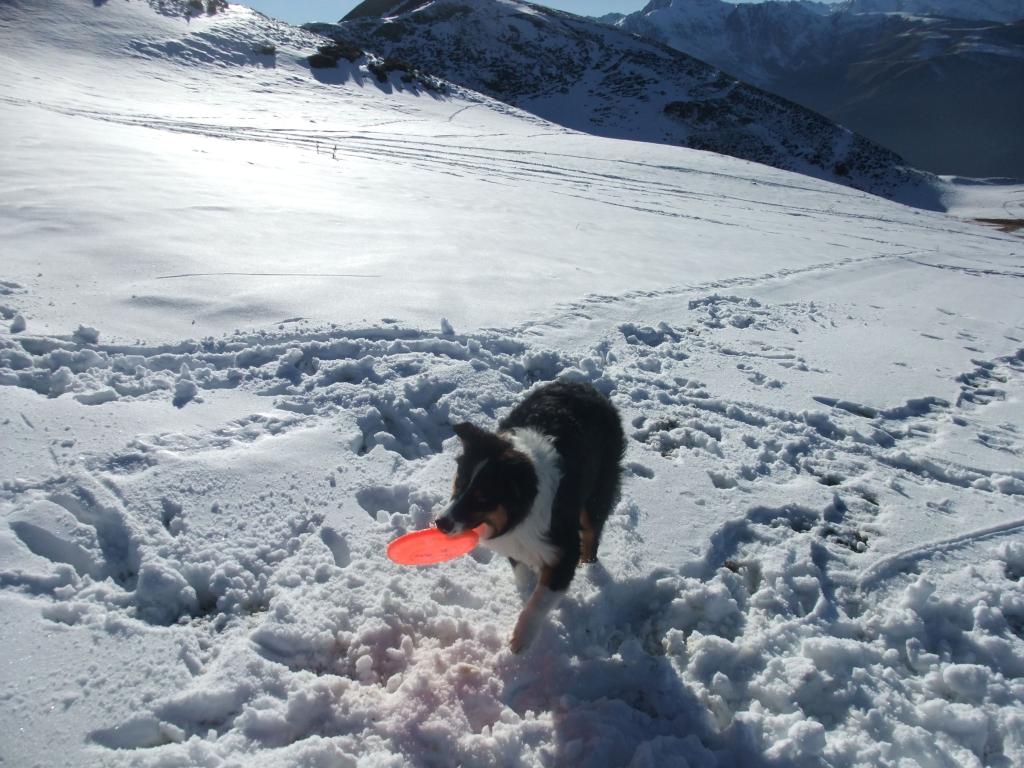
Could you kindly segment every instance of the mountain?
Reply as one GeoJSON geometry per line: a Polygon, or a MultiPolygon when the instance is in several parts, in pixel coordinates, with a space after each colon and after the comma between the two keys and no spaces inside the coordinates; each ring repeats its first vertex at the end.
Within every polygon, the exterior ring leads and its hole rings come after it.
{"type": "MultiPolygon", "coordinates": [[[[856,0],[831,13],[806,3],[776,2],[737,5],[717,0],[654,0],[642,10],[614,22],[617,27],[689,53],[745,80],[806,106],[897,152],[912,165],[934,172],[972,176],[1024,176],[1024,141],[1019,127],[1024,123],[1024,22],[972,20],[890,13],[863,12],[875,8],[888,9],[887,0],[856,0]]],[[[1009,18],[1019,13],[1020,0],[961,6],[961,12],[1009,18]]],[[[913,8],[943,10],[943,6],[922,2],[913,8]]]]}
{"type": "Polygon", "coordinates": [[[850,13],[898,13],[922,16],[931,16],[960,19],[1011,22],[1024,19],[1024,0],[847,0],[835,6],[839,10],[850,13]]]}
{"type": "Polygon", "coordinates": [[[429,2],[366,0],[337,24],[307,24],[307,29],[408,64],[570,128],[606,137],[664,143],[713,151],[838,182],[873,193],[920,204],[926,176],[907,166],[896,154],[792,102],[746,84],[689,55],[590,20],[516,0],[436,0],[429,2]]]}

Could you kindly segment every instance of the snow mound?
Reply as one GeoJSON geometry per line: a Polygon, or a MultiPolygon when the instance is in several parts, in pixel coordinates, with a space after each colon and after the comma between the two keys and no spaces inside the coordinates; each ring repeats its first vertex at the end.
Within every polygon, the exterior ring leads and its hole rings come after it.
{"type": "Polygon", "coordinates": [[[921,454],[930,434],[960,420],[981,434],[995,426],[986,415],[1024,390],[1024,351],[979,365],[953,383],[965,396],[886,408],[824,396],[832,409],[791,411],[769,398],[733,399],[719,376],[701,383],[692,373],[738,357],[775,365],[786,386],[774,390],[749,378],[757,370],[743,363],[728,376],[752,392],[786,391],[799,376],[815,375],[799,356],[766,350],[766,343],[828,327],[842,315],[830,303],[796,306],[744,295],[690,294],[663,321],[610,323],[615,333],[573,353],[545,348],[541,328],[458,334],[450,326],[431,332],[393,326],[297,334],[289,331],[149,348],[19,335],[4,342],[5,382],[45,403],[81,393],[114,392],[93,401],[78,399],[79,408],[137,407],[152,403],[204,410],[234,391],[265,411],[200,430],[142,433],[116,450],[97,451],[45,481],[6,486],[9,534],[32,554],[0,571],[6,593],[44,601],[42,616],[67,631],[95,636],[171,633],[184,676],[174,690],[89,729],[88,741],[99,762],[149,765],[212,764],[250,754],[259,765],[357,764],[372,755],[427,765],[898,764],[903,759],[979,763],[993,754],[1012,763],[1024,758],[1024,551],[1018,541],[999,541],[1024,527],[1015,484],[1019,471],[966,469],[921,454]],[[521,658],[507,650],[507,640],[521,598],[507,564],[484,550],[440,568],[402,569],[383,558],[384,543],[399,534],[426,526],[444,503],[456,442],[450,424],[467,419],[490,424],[538,383],[561,377],[589,381],[608,393],[632,428],[624,498],[607,525],[602,563],[582,570],[533,648],[521,658]],[[958,505],[990,503],[989,525],[908,549],[884,533],[908,497],[947,517],[958,505]],[[688,556],[665,488],[696,490],[689,522],[705,532],[688,556]],[[754,323],[724,323],[722,309],[737,306],[758,319],[754,323]],[[170,404],[185,382],[203,396],[170,404]],[[970,553],[970,562],[935,560],[939,552],[970,553]],[[55,367],[63,394],[40,384],[55,367]]]}

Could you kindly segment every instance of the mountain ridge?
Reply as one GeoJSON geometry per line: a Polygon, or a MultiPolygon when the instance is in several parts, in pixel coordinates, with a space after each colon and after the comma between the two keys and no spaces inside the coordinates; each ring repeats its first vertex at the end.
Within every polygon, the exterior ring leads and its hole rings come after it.
{"type": "Polygon", "coordinates": [[[437,0],[433,2],[367,0],[336,24],[309,24],[303,28],[413,65],[423,71],[506,102],[571,129],[609,137],[680,145],[722,153],[829,180],[895,199],[922,205],[929,176],[910,167],[895,153],[829,121],[805,107],[732,78],[704,62],[656,41],[641,40],[628,33],[572,14],[514,0],[437,0]]]}

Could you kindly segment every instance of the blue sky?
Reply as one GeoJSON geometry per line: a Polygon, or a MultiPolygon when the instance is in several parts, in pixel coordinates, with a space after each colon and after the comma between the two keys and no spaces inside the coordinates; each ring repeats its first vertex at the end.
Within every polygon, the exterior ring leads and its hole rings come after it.
{"type": "MultiPolygon", "coordinates": [[[[311,21],[337,21],[356,5],[361,0],[237,0],[266,14],[293,24],[299,24],[311,21]]],[[[596,16],[615,11],[626,13],[638,10],[646,4],[648,0],[533,0],[543,5],[579,14],[596,16]]]]}

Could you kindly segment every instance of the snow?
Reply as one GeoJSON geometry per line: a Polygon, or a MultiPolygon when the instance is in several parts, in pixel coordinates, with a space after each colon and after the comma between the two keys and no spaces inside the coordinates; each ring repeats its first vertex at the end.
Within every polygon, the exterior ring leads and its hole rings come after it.
{"type": "Polygon", "coordinates": [[[985,219],[983,218],[1018,220],[1024,219],[1024,183],[1010,179],[972,179],[960,177],[945,177],[946,185],[943,197],[943,203],[948,212],[964,218],[985,219]]]}
{"type": "MultiPolygon", "coordinates": [[[[21,2],[2,11],[0,202],[0,518],[0,761],[14,765],[476,766],[1013,765],[1024,763],[1024,250],[1019,237],[715,154],[573,134],[471,93],[439,97],[382,83],[355,66],[326,83],[301,64],[317,40],[239,7],[186,23],[145,3],[21,2]],[[387,540],[427,525],[448,499],[460,420],[491,426],[536,384],[561,377],[592,382],[620,408],[628,441],[622,499],[606,527],[598,564],[584,567],[522,656],[507,649],[523,596],[505,559],[484,549],[440,567],[401,568],[383,558],[387,540]],[[277,46],[273,63],[247,56],[251,39],[277,46]]],[[[1013,186],[948,181],[964,219],[1017,203],[1013,186]]]]}

